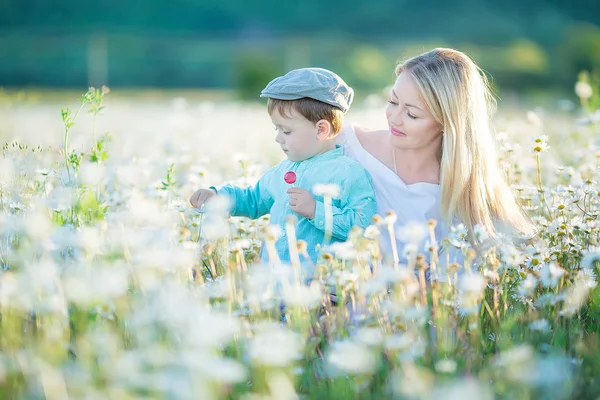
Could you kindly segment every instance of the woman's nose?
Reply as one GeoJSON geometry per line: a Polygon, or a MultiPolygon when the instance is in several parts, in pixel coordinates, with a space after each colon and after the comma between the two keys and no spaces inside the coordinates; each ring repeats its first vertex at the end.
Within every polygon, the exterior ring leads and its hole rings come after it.
{"type": "Polygon", "coordinates": [[[388,120],[396,126],[398,126],[402,125],[403,121],[401,113],[397,110],[394,110],[388,114],[388,120]]]}

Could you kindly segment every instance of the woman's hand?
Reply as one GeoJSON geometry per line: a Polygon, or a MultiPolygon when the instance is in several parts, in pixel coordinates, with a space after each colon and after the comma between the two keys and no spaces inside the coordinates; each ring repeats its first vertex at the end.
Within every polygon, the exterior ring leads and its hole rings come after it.
{"type": "Polygon", "coordinates": [[[304,189],[298,188],[291,188],[286,191],[290,196],[289,204],[291,210],[300,215],[312,220],[315,215],[316,206],[316,202],[314,198],[311,193],[304,189]]]}

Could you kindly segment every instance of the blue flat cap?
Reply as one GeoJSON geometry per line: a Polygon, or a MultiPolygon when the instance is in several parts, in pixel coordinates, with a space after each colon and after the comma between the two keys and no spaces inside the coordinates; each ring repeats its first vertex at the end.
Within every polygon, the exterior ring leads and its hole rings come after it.
{"type": "Polygon", "coordinates": [[[338,75],[328,70],[321,68],[303,68],[292,70],[283,76],[273,79],[262,91],[260,97],[272,98],[282,100],[295,100],[303,98],[311,98],[336,107],[346,113],[350,107],[354,96],[354,90],[346,84],[338,75]]]}

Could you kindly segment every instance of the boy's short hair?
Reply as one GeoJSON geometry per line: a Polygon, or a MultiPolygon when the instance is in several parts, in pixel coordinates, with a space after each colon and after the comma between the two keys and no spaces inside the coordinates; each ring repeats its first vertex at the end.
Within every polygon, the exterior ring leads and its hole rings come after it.
{"type": "Polygon", "coordinates": [[[285,118],[291,118],[292,109],[299,113],[305,118],[315,124],[321,120],[327,120],[331,125],[333,134],[329,137],[335,137],[341,130],[343,122],[343,111],[339,108],[311,98],[306,97],[301,99],[291,100],[284,100],[273,98],[268,98],[268,112],[271,116],[275,110],[285,118]]]}

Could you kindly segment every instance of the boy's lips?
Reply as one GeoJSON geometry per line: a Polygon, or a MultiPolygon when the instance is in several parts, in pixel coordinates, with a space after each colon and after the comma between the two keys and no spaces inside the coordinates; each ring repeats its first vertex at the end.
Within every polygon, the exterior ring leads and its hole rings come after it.
{"type": "Polygon", "coordinates": [[[393,135],[396,136],[406,136],[406,134],[395,128],[390,126],[390,130],[393,135]]]}

